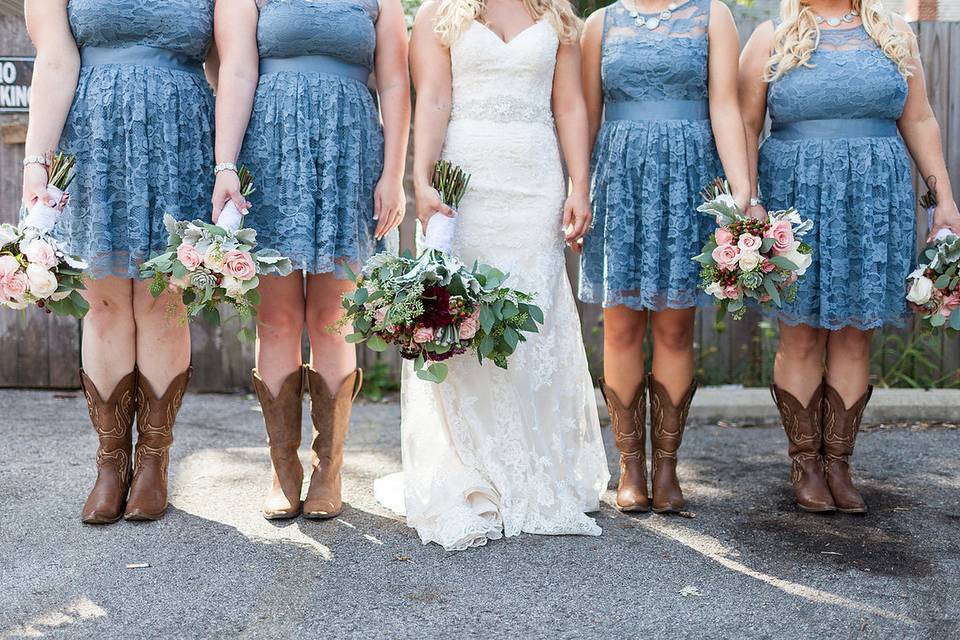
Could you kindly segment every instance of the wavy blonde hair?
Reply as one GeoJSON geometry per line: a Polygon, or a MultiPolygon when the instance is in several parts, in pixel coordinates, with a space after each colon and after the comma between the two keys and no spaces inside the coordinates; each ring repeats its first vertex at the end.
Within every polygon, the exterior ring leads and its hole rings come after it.
{"type": "MultiPolygon", "coordinates": [[[[483,17],[486,11],[486,0],[439,0],[435,17],[434,30],[443,44],[448,47],[452,46],[469,26],[472,21],[483,17]]],[[[572,44],[578,42],[582,23],[568,0],[522,0],[522,4],[529,15],[538,21],[545,18],[550,22],[556,31],[559,39],[563,44],[572,44]]]]}
{"type": "MultiPolygon", "coordinates": [[[[780,0],[780,24],[774,32],[774,50],[764,70],[764,81],[769,82],[777,79],[792,69],[802,67],[813,67],[809,60],[820,42],[820,30],[813,11],[803,0],[780,0]]],[[[907,77],[912,74],[910,66],[914,36],[901,31],[893,25],[892,14],[884,8],[880,0],[851,0],[852,9],[859,12],[862,23],[867,33],[877,44],[884,54],[894,62],[903,76],[907,77]]]]}

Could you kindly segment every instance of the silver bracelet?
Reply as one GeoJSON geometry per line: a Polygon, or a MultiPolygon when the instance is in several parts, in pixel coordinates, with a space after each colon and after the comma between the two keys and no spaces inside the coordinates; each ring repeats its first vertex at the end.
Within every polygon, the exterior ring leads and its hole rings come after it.
{"type": "Polygon", "coordinates": [[[217,175],[224,171],[231,171],[237,173],[239,168],[233,163],[227,162],[217,164],[214,168],[214,174],[217,175]]]}
{"type": "Polygon", "coordinates": [[[751,207],[761,205],[762,201],[757,197],[751,197],[749,203],[751,207]]]}
{"type": "Polygon", "coordinates": [[[33,164],[38,164],[49,168],[49,161],[45,155],[33,155],[31,156],[27,156],[23,159],[22,163],[24,167],[33,164]]]}

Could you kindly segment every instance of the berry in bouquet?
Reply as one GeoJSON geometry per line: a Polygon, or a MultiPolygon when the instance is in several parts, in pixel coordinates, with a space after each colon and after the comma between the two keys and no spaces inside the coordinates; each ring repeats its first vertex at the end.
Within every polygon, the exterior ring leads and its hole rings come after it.
{"type": "Polygon", "coordinates": [[[812,247],[801,239],[813,228],[812,221],[803,219],[794,208],[767,213],[767,219],[761,220],[746,215],[735,202],[728,183],[718,178],[702,192],[705,202],[698,207],[698,211],[715,219],[717,228],[699,255],[692,258],[701,264],[701,288],[720,302],[719,315],[730,313],[734,319],[741,319],[746,311],[747,300],[752,299],[767,307],[781,307],[784,301],[791,302],[796,294],[798,280],[803,277],[812,260],[812,247]]]}
{"type": "Polygon", "coordinates": [[[90,307],[79,291],[83,290],[83,271],[89,267],[86,262],[67,253],[50,233],[69,200],[67,190],[72,179],[76,160],[74,156],[58,153],[48,158],[48,193],[56,205],[52,207],[40,200],[32,205],[27,215],[18,226],[7,224],[0,225],[0,306],[21,310],[33,304],[49,313],[82,318],[90,307]]]}
{"type": "MultiPolygon", "coordinates": [[[[357,288],[344,296],[343,303],[346,313],[340,324],[352,326],[353,332],[345,338],[352,343],[364,342],[375,351],[383,351],[393,344],[403,358],[413,360],[418,378],[439,384],[447,377],[448,369],[444,360],[472,352],[482,364],[486,358],[505,370],[519,344],[526,340],[526,334],[538,332],[544,318],[532,295],[503,285],[509,276],[492,266],[476,263],[470,268],[449,252],[456,220],[438,214],[431,219],[424,242],[425,250],[415,258],[409,251],[400,257],[382,253],[369,259],[359,275],[349,274],[357,288]]],[[[432,182],[445,204],[456,210],[466,192],[471,177],[460,168],[441,160],[436,166],[432,182]]]]}
{"type": "MultiPolygon", "coordinates": [[[[914,310],[921,315],[923,324],[928,328],[938,329],[944,328],[951,332],[960,330],[960,237],[946,229],[942,229],[925,248],[922,253],[922,262],[915,271],[908,276],[908,290],[906,298],[914,310]]],[[[937,204],[934,188],[930,188],[925,196],[920,199],[920,205],[927,209],[932,221],[932,211],[937,204]]]]}
{"type": "MultiPolygon", "coordinates": [[[[236,311],[243,326],[255,317],[260,298],[257,288],[260,276],[274,274],[284,276],[292,273],[292,265],[289,259],[269,248],[257,249],[256,230],[242,227],[242,213],[234,207],[231,211],[226,206],[216,225],[199,220],[179,221],[168,214],[163,218],[169,237],[167,250],[141,265],[141,278],[153,279],[150,289],[153,297],[160,297],[166,290],[179,294],[190,319],[199,316],[218,326],[221,322],[219,304],[227,304],[236,311]]],[[[254,191],[253,176],[242,166],[238,171],[242,196],[247,197],[254,191]]],[[[248,340],[255,338],[255,331],[246,325],[240,329],[240,338],[248,340]]]]}

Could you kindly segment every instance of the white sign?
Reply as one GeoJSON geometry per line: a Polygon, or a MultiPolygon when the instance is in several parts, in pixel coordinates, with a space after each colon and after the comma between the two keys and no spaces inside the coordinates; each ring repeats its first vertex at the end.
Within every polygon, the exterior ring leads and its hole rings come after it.
{"type": "Polygon", "coordinates": [[[8,113],[29,112],[31,88],[34,64],[34,58],[26,57],[0,57],[0,113],[8,113]]]}

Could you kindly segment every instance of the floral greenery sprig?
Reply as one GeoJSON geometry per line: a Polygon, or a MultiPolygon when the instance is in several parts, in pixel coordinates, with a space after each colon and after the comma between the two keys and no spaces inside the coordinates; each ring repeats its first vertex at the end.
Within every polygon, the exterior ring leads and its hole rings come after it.
{"type": "Polygon", "coordinates": [[[500,368],[507,368],[509,358],[526,338],[524,334],[537,332],[544,319],[542,310],[534,304],[532,295],[503,286],[509,275],[489,266],[476,263],[470,269],[456,258],[438,250],[427,250],[416,258],[408,251],[399,257],[381,253],[370,259],[358,275],[346,269],[357,288],[344,296],[343,303],[346,313],[337,328],[350,325],[354,331],[345,338],[352,343],[365,343],[374,351],[385,351],[392,343],[403,358],[413,360],[416,373],[423,380],[440,383],[447,377],[448,368],[444,361],[454,356],[473,351],[481,363],[487,358],[500,368]]]}
{"type": "Polygon", "coordinates": [[[692,258],[701,264],[701,288],[719,301],[719,316],[729,312],[735,320],[742,318],[746,311],[747,299],[753,299],[764,305],[782,306],[784,301],[791,302],[796,295],[798,279],[804,275],[811,262],[812,247],[799,239],[812,229],[812,221],[802,219],[795,209],[768,212],[767,220],[759,220],[746,215],[736,203],[726,180],[717,178],[700,193],[705,201],[697,210],[713,218],[718,227],[698,256],[692,258]]]}
{"type": "Polygon", "coordinates": [[[439,160],[435,165],[432,184],[439,193],[443,202],[454,209],[458,208],[468,189],[471,176],[460,167],[445,160],[439,160]]]}
{"type": "MultiPolygon", "coordinates": [[[[235,232],[199,220],[179,221],[166,214],[163,221],[169,236],[167,251],[142,264],[140,276],[152,280],[150,290],[153,297],[159,297],[168,290],[179,294],[187,312],[187,319],[200,316],[215,326],[221,324],[219,305],[225,302],[236,310],[242,325],[248,325],[255,316],[261,298],[257,290],[260,276],[275,273],[283,276],[293,272],[290,260],[271,249],[257,249],[256,231],[249,228],[241,228],[235,232]]],[[[256,333],[248,326],[242,326],[239,335],[242,340],[252,340],[256,333]]]]}
{"type": "Polygon", "coordinates": [[[908,276],[908,287],[907,299],[913,309],[922,316],[923,322],[927,327],[935,329],[945,328],[950,333],[960,331],[960,237],[950,233],[943,233],[925,248],[922,255],[926,261],[908,276]]]}

